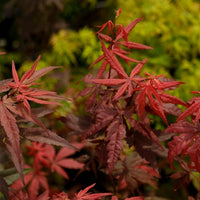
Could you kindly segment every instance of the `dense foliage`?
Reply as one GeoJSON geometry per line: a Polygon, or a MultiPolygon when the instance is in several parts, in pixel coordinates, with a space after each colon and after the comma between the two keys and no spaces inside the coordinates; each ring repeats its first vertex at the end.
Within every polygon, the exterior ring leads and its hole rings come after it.
{"type": "MultiPolygon", "coordinates": [[[[175,198],[194,200],[193,196],[198,199],[200,194],[199,178],[200,170],[199,147],[200,141],[199,132],[200,106],[199,97],[193,97],[186,102],[170,93],[184,83],[162,75],[144,72],[144,68],[152,65],[150,56],[147,60],[144,53],[153,51],[152,47],[133,41],[130,34],[132,29],[137,30],[142,18],[137,18],[125,26],[117,23],[122,10],[118,9],[114,20],[110,20],[104,24],[98,27],[97,36],[100,42],[101,55],[94,38],[87,40],[96,48],[98,56],[94,62],[90,63],[93,58],[86,60],[90,65],[90,70],[96,67],[92,74],[85,75],[82,79],[86,87],[77,96],[71,93],[73,100],[62,97],[53,92],[42,90],[40,84],[37,80],[45,81],[41,77],[52,70],[61,68],[53,66],[36,69],[40,55],[28,70],[24,64],[25,73],[19,78],[14,61],[12,61],[12,79],[5,79],[0,82],[1,99],[0,99],[1,147],[7,156],[8,153],[17,171],[17,174],[13,168],[5,169],[6,164],[10,167],[10,163],[5,163],[0,173],[0,193],[7,199],[53,199],[71,199],[75,200],[92,199],[102,199],[106,198],[114,200],[142,200],[150,197],[157,198],[161,196],[168,198],[168,193],[163,196],[161,180],[165,180],[166,173],[172,179],[179,181],[178,185],[170,188],[175,190],[180,189],[184,193],[177,193],[175,198]],[[64,101],[72,102],[78,107],[84,106],[85,111],[83,115],[68,114],[67,116],[51,115],[57,106],[64,107],[64,101]],[[58,119],[62,122],[61,131],[49,129],[58,119]],[[43,121],[39,118],[47,115],[47,119],[43,121]],[[43,108],[36,106],[36,104],[45,104],[43,108]],[[192,187],[193,191],[183,189],[188,187],[192,187]],[[93,194],[87,192],[93,188],[93,194]],[[135,52],[141,52],[140,56],[135,52]],[[62,146],[60,148],[52,145],[62,146]],[[55,101],[46,101],[50,99],[55,101]],[[159,190],[155,189],[159,186],[159,190]]],[[[84,56],[78,60],[74,56],[77,49],[86,50],[88,44],[83,40],[69,51],[62,49],[61,41],[71,42],[73,37],[81,40],[81,35],[90,30],[86,29],[77,33],[71,32],[69,38],[66,31],[60,31],[58,35],[52,37],[53,48],[51,53],[52,61],[60,56],[64,58],[57,64],[67,63],[67,65],[78,63],[87,58],[81,50],[80,54],[84,56]]],[[[92,55],[92,51],[89,47],[85,54],[92,55]]],[[[200,95],[200,91],[196,90],[190,93],[200,95]]],[[[48,55],[43,62],[43,67],[48,61],[48,55]]]]}

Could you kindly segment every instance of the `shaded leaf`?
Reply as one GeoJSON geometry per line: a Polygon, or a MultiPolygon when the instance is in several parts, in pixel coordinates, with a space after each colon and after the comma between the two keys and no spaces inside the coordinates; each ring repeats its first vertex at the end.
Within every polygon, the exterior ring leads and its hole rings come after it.
{"type": "Polygon", "coordinates": [[[77,148],[72,145],[65,139],[61,137],[55,133],[49,130],[47,135],[46,131],[45,133],[44,130],[41,128],[37,127],[35,128],[29,128],[22,131],[21,135],[25,138],[32,141],[37,142],[45,143],[53,145],[61,146],[70,148],[75,149],[77,148]]]}
{"type": "Polygon", "coordinates": [[[62,68],[58,66],[50,66],[48,67],[42,68],[34,72],[30,78],[28,78],[25,80],[24,81],[25,84],[29,84],[33,82],[49,72],[55,69],[62,68]]]}
{"type": "Polygon", "coordinates": [[[20,145],[20,141],[19,130],[14,117],[7,109],[4,105],[3,102],[0,102],[0,118],[1,124],[3,127],[7,136],[8,140],[6,143],[7,148],[11,156],[11,158],[22,179],[23,179],[23,163],[21,150],[20,145]]]}
{"type": "Polygon", "coordinates": [[[107,145],[108,156],[108,160],[107,161],[109,173],[111,174],[112,170],[113,170],[115,165],[119,158],[120,152],[123,148],[123,138],[125,138],[126,130],[124,124],[119,120],[121,119],[117,118],[111,123],[107,129],[107,133],[106,140],[109,141],[107,145]]]}
{"type": "Polygon", "coordinates": [[[8,190],[8,186],[4,179],[0,176],[0,194],[1,192],[4,196],[4,199],[7,200],[9,200],[8,190]]]}

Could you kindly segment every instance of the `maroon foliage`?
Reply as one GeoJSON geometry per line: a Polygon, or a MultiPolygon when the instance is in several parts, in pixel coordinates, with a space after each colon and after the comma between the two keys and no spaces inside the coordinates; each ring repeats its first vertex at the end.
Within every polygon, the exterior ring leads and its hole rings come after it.
{"type": "MultiPolygon", "coordinates": [[[[54,92],[45,91],[34,88],[31,88],[32,85],[39,84],[34,82],[37,79],[54,69],[59,67],[47,67],[36,71],[36,67],[39,60],[41,56],[39,56],[31,68],[22,76],[20,80],[16,71],[14,61],[12,61],[12,70],[13,80],[11,79],[5,80],[0,82],[0,90],[1,94],[0,101],[0,121],[3,129],[5,140],[7,150],[9,151],[12,160],[22,179],[23,177],[23,161],[20,144],[20,131],[17,122],[16,118],[17,116],[26,120],[34,123],[42,128],[44,133],[42,134],[48,136],[59,143],[62,141],[63,145],[72,147],[68,142],[61,138],[48,130],[42,122],[32,111],[29,102],[30,101],[41,104],[51,104],[60,105],[59,103],[46,100],[49,99],[55,99],[59,100],[64,98],[59,96],[54,92]]],[[[36,141],[43,142],[43,136],[37,137],[36,141]]]]}
{"type": "MultiPolygon", "coordinates": [[[[157,179],[161,178],[159,172],[160,159],[168,159],[171,169],[175,166],[173,162],[178,162],[180,170],[172,174],[171,178],[180,180],[179,185],[189,184],[191,172],[200,172],[200,97],[194,97],[186,103],[180,99],[168,93],[169,90],[175,90],[182,82],[156,75],[147,73],[141,74],[142,68],[148,64],[146,57],[140,61],[129,57],[131,50],[149,50],[153,48],[129,40],[129,32],[144,18],[137,18],[125,27],[110,20],[101,26],[96,33],[100,41],[102,53],[90,66],[91,67],[102,61],[100,68],[95,76],[88,74],[82,79],[88,86],[75,97],[85,97],[85,108],[86,116],[77,116],[70,114],[66,117],[60,117],[66,126],[72,131],[69,135],[77,139],[78,143],[70,143],[52,131],[48,130],[39,117],[51,112],[47,109],[39,110],[32,109],[30,103],[61,105],[57,101],[47,101],[66,99],[59,96],[54,92],[40,90],[32,87],[37,79],[58,67],[51,66],[36,71],[36,66],[39,61],[40,55],[31,68],[19,79],[13,60],[12,69],[13,79],[4,80],[0,81],[0,120],[1,124],[0,131],[1,144],[5,145],[21,178],[12,185],[14,191],[9,194],[11,198],[32,199],[51,199],[47,175],[54,172],[69,181],[70,177],[67,170],[80,170],[76,178],[83,172],[92,172],[96,178],[107,178],[109,186],[108,192],[92,194],[88,192],[96,184],[85,185],[85,189],[77,192],[77,187],[71,195],[64,192],[52,195],[52,200],[70,199],[77,200],[101,199],[105,196],[112,195],[112,200],[119,200],[117,194],[122,192],[120,199],[131,200],[143,200],[140,189],[145,183],[157,188],[157,179]],[[23,171],[23,161],[21,143],[22,137],[33,142],[29,149],[28,155],[34,159],[30,165],[25,165],[25,168],[30,169],[24,176],[23,171]],[[73,157],[76,151],[84,148],[84,153],[77,160],[73,157]],[[124,64],[133,67],[129,75],[125,70],[124,64]],[[25,128],[24,123],[33,122],[37,126],[25,128]],[[63,146],[58,151],[52,145],[63,146]],[[157,120],[162,128],[157,128],[157,120]],[[183,113],[181,107],[187,108],[183,113]],[[186,119],[189,115],[191,120],[186,119]]],[[[0,175],[0,191],[7,199],[8,191],[4,179],[0,175]]],[[[116,18],[120,15],[121,9],[116,12],[116,18]]],[[[197,90],[193,94],[200,94],[197,90]]]]}
{"type": "MultiPolygon", "coordinates": [[[[146,154],[142,148],[145,143],[141,140],[137,140],[136,134],[144,136],[144,141],[148,139],[148,144],[152,146],[157,144],[157,154],[163,154],[158,152],[165,151],[165,158],[167,151],[161,144],[155,130],[152,129],[149,114],[157,115],[161,117],[168,126],[167,118],[166,117],[168,114],[178,116],[182,113],[176,104],[177,104],[187,107],[187,104],[178,98],[166,93],[169,90],[173,90],[181,84],[182,82],[164,78],[160,75],[156,76],[146,73],[144,77],[139,74],[143,67],[147,61],[146,57],[143,61],[133,60],[126,55],[130,53],[130,49],[152,49],[145,45],[139,44],[128,40],[128,35],[138,22],[139,22],[143,19],[141,18],[135,20],[125,27],[121,25],[116,25],[110,21],[101,26],[99,31],[97,33],[100,40],[103,53],[91,66],[103,60],[102,64],[95,79],[92,75],[86,75],[83,80],[87,83],[94,85],[80,92],[79,96],[84,96],[89,95],[86,101],[86,111],[89,112],[92,124],[90,126],[87,130],[83,129],[83,138],[97,138],[101,135],[104,135],[104,141],[106,145],[106,152],[107,166],[110,173],[111,173],[120,157],[120,153],[124,147],[124,141],[126,138],[130,146],[135,145],[139,151],[138,147],[141,146],[140,151],[141,155],[147,158],[146,154]],[[130,61],[138,64],[132,69],[129,77],[118,59],[118,56],[125,60],[128,65],[130,61]],[[108,29],[107,34],[100,33],[107,27],[108,29]],[[130,138],[132,138],[133,142],[130,142],[130,138]]],[[[105,152],[105,149],[100,151],[99,146],[103,140],[99,140],[99,145],[97,145],[98,153],[105,152]]],[[[153,152],[154,158],[148,160],[152,163],[155,161],[156,154],[153,152]]],[[[103,163],[101,158],[97,155],[100,162],[103,163]]],[[[73,124],[75,128],[77,125],[73,124]]]]}

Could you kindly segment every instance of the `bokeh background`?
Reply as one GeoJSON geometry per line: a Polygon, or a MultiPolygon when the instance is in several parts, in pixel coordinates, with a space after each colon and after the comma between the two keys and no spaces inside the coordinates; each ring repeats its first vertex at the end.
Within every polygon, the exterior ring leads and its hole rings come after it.
{"type": "MultiPolygon", "coordinates": [[[[147,57],[148,61],[144,66],[143,72],[155,73],[155,75],[163,74],[167,77],[185,82],[185,85],[179,87],[173,94],[186,101],[193,96],[190,91],[200,90],[200,0],[0,0],[0,50],[7,53],[0,57],[0,79],[11,78],[11,61],[14,60],[17,68],[22,75],[32,64],[39,54],[41,57],[38,68],[49,66],[64,66],[60,69],[42,79],[45,89],[57,91],[58,93],[73,97],[84,87],[84,83],[76,84],[84,75],[88,73],[88,68],[96,59],[101,53],[101,48],[95,33],[98,30],[97,25],[101,25],[110,19],[114,19],[116,9],[122,8],[122,12],[116,23],[120,23],[125,26],[135,19],[141,17],[145,18],[137,25],[129,36],[130,40],[151,46],[153,50],[146,50],[134,51],[132,55],[134,59],[143,59],[147,57]]],[[[176,195],[176,199],[181,199],[194,191],[200,191],[199,179],[194,179],[190,192],[186,190],[182,190],[175,195],[169,177],[160,181],[160,189],[157,191],[157,195],[171,198],[176,195]]],[[[69,103],[63,102],[64,106],[56,111],[56,117],[66,116],[68,112],[77,113],[84,112],[81,103],[69,103]]],[[[63,128],[62,124],[54,124],[55,128],[63,132],[63,128]]],[[[127,71],[132,69],[126,68],[127,71]]]]}

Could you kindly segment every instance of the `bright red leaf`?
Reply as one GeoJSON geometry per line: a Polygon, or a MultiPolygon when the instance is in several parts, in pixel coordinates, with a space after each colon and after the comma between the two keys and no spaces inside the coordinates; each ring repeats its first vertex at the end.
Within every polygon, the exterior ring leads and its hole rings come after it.
{"type": "Polygon", "coordinates": [[[39,78],[50,71],[59,67],[47,67],[37,71],[36,70],[37,63],[39,62],[40,57],[39,55],[35,62],[32,66],[31,69],[24,73],[20,81],[15,67],[14,61],[12,61],[12,73],[14,82],[8,83],[9,88],[10,87],[14,89],[9,94],[15,96],[17,102],[22,102],[25,107],[31,112],[31,109],[28,101],[33,101],[40,104],[55,104],[60,105],[60,104],[56,102],[50,102],[42,100],[44,99],[64,99],[59,96],[55,94],[57,93],[46,91],[42,91],[35,88],[30,88],[30,86],[37,84],[39,84],[34,82],[37,78],[39,78]]]}
{"type": "Polygon", "coordinates": [[[139,92],[136,99],[137,103],[137,108],[140,119],[142,119],[146,104],[148,103],[150,104],[150,108],[159,116],[163,119],[166,124],[168,124],[165,114],[165,110],[164,106],[166,105],[161,102],[167,103],[178,104],[188,107],[187,106],[187,104],[181,100],[177,98],[165,93],[163,90],[169,89],[172,87],[182,84],[182,82],[176,81],[167,82],[163,82],[158,78],[161,76],[154,76],[147,74],[150,77],[146,79],[146,82],[138,82],[139,86],[132,91],[139,91],[139,92]],[[148,100],[147,102],[146,100],[146,96],[148,100]]]}
{"type": "Polygon", "coordinates": [[[25,186],[24,185],[20,179],[14,182],[11,186],[11,188],[17,191],[21,191],[23,188],[28,185],[28,192],[30,199],[31,200],[36,200],[38,195],[41,190],[45,191],[49,191],[49,187],[46,176],[46,173],[42,171],[40,167],[36,165],[34,165],[32,171],[30,166],[25,166],[25,168],[30,168],[31,171],[24,175],[25,186]]]}
{"type": "Polygon", "coordinates": [[[113,99],[114,100],[115,100],[121,97],[124,93],[128,92],[128,94],[130,97],[132,93],[134,88],[135,88],[139,80],[140,81],[144,79],[136,77],[135,77],[141,70],[147,59],[145,59],[137,65],[131,72],[130,76],[129,78],[126,74],[124,77],[125,78],[115,79],[93,79],[89,81],[95,83],[108,86],[112,86],[121,85],[117,91],[113,99]]]}
{"type": "Polygon", "coordinates": [[[178,121],[177,123],[173,124],[170,125],[165,131],[167,132],[179,134],[178,136],[174,136],[172,142],[171,140],[168,144],[169,147],[168,158],[172,168],[172,162],[176,157],[177,156],[182,155],[182,156],[186,155],[190,156],[191,165],[189,166],[192,168],[196,168],[200,173],[200,164],[199,155],[200,139],[199,135],[198,135],[200,131],[200,127],[194,125],[187,121],[178,121]]]}

